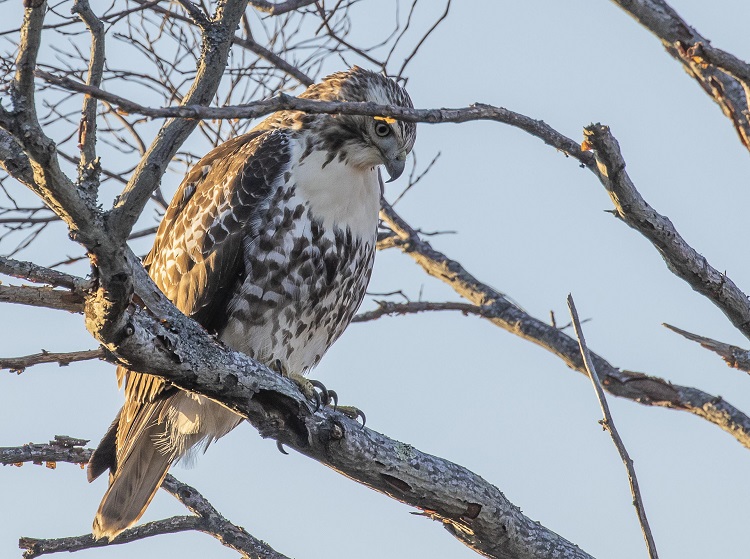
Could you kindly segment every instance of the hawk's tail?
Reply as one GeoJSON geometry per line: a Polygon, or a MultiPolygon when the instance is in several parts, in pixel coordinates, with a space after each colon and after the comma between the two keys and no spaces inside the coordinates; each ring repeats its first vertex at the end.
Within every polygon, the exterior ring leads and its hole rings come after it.
{"type": "Polygon", "coordinates": [[[106,537],[110,540],[135,523],[142,516],[165,477],[173,459],[170,455],[159,450],[157,442],[164,431],[164,426],[152,425],[141,433],[122,461],[117,464],[117,468],[110,477],[110,485],[102,500],[93,523],[93,535],[97,539],[106,537]]]}

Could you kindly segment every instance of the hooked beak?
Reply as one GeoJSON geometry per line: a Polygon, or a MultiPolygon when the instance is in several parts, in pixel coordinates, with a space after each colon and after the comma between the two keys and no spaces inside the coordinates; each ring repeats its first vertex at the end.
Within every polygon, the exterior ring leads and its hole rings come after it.
{"type": "Polygon", "coordinates": [[[406,150],[402,150],[394,157],[386,158],[384,162],[385,166],[390,178],[387,182],[388,183],[392,182],[399,178],[405,169],[405,163],[407,156],[406,150]]]}

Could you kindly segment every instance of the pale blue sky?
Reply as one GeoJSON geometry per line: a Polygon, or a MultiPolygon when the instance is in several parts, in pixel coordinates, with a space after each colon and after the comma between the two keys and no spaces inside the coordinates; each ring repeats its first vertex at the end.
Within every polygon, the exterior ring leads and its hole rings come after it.
{"type": "MultiPolygon", "coordinates": [[[[620,143],[632,179],[648,203],[671,219],[688,242],[747,292],[750,288],[750,267],[747,256],[750,159],[721,111],[663,50],[659,42],[610,1],[456,2],[451,14],[409,66],[409,90],[417,108],[465,106],[476,101],[499,105],[542,120],[573,139],[582,139],[582,127],[593,121],[608,124],[620,143]]],[[[560,322],[566,321],[565,295],[574,294],[590,347],[617,366],[658,376],[720,396],[749,413],[748,375],[727,368],[720,359],[661,327],[663,321],[730,343],[750,346],[717,309],[669,272],[651,244],[608,214],[610,199],[591,173],[526,133],[494,122],[419,127],[416,151],[423,164],[441,150],[436,169],[397,206],[404,219],[425,230],[457,230],[459,234],[432,239],[433,244],[541,320],[554,310],[560,322]]],[[[646,556],[622,464],[611,441],[598,424],[600,413],[589,381],[546,352],[483,321],[454,314],[432,314],[351,326],[313,374],[368,414],[368,426],[423,450],[463,464],[499,487],[524,513],[600,558],[627,559],[646,556]]],[[[225,516],[292,558],[317,559],[328,557],[477,557],[431,521],[409,514],[412,510],[297,455],[283,456],[245,424],[210,449],[192,469],[175,468],[174,475],[198,488],[225,516]]],[[[634,462],[661,557],[744,557],[750,492],[746,481],[750,452],[715,426],[685,413],[651,408],[611,398],[613,415],[634,462]]],[[[121,404],[111,365],[88,363],[67,367],[37,366],[20,376],[0,374],[0,446],[11,446],[64,434],[98,441],[121,404]]],[[[0,526],[0,556],[18,556],[17,538],[68,536],[87,532],[106,484],[102,478],[90,486],[78,467],[62,464],[54,471],[30,465],[0,471],[6,514],[0,526]]],[[[0,352],[3,356],[96,347],[78,316],[6,305],[0,309],[0,352]]],[[[750,60],[750,3],[735,1],[674,0],[670,4],[714,45],[750,60]]],[[[456,299],[450,288],[424,275],[407,256],[392,250],[378,255],[371,291],[401,290],[426,300],[456,299]]],[[[79,553],[81,557],[162,557],[169,550],[183,558],[237,556],[204,534],[165,536],[131,545],[79,553]]],[[[354,32],[379,37],[391,13],[375,14],[376,1],[357,9],[354,32]]],[[[168,495],[159,494],[143,521],[187,512],[168,495]]],[[[50,242],[20,256],[49,264],[71,248],[50,242]]],[[[429,2],[417,22],[426,25],[442,7],[429,2]]],[[[391,196],[406,182],[389,185],[391,196]]],[[[167,177],[172,189],[179,177],[167,177]]]]}

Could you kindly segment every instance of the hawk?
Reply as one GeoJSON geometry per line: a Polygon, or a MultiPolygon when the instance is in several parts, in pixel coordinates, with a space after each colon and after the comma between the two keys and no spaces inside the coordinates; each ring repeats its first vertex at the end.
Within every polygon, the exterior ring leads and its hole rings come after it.
{"type": "MultiPolygon", "coordinates": [[[[350,115],[307,114],[297,111],[281,111],[271,115],[251,131],[216,147],[189,171],[166,212],[144,265],[155,282],[180,310],[216,334],[222,342],[296,380],[312,368],[346,328],[363,299],[374,261],[381,185],[378,166],[384,165],[392,181],[401,175],[416,137],[416,125],[387,118],[350,115]]],[[[95,538],[113,538],[140,519],[172,464],[196,449],[204,448],[236,427],[243,418],[202,396],[178,389],[155,376],[118,368],[118,382],[125,385],[125,403],[92,456],[87,469],[90,482],[109,468],[110,480],[92,527],[95,538]]],[[[393,80],[355,66],[347,71],[336,73],[309,87],[300,97],[328,101],[367,102],[412,108],[408,93],[393,80]]]]}

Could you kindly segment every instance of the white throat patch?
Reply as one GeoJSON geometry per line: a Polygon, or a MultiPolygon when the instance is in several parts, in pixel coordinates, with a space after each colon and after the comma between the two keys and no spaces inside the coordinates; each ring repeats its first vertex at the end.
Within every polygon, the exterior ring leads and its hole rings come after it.
{"type": "MultiPolygon", "coordinates": [[[[321,220],[325,229],[331,228],[335,226],[342,229],[349,228],[354,236],[366,241],[372,242],[376,234],[380,201],[380,190],[377,168],[357,168],[335,158],[324,166],[328,153],[323,151],[314,151],[292,168],[297,195],[307,202],[314,217],[321,220]]],[[[292,161],[299,161],[302,150],[298,142],[293,146],[292,161]]]]}

